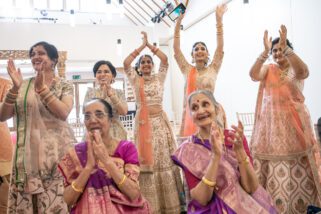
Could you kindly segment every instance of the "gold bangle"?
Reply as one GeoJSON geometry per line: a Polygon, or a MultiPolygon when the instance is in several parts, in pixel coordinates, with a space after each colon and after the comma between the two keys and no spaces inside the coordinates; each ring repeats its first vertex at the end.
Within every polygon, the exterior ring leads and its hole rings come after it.
{"type": "Polygon", "coordinates": [[[215,181],[211,181],[206,178],[205,177],[204,175],[202,178],[202,182],[206,185],[210,187],[213,187],[214,188],[216,184],[216,182],[215,181]]]}
{"type": "Polygon", "coordinates": [[[83,189],[79,188],[78,189],[75,185],[75,181],[74,180],[71,184],[72,189],[76,192],[81,193],[83,192],[83,189]]]}
{"type": "Polygon", "coordinates": [[[128,177],[124,174],[121,181],[116,185],[119,187],[121,187],[124,183],[127,178],[128,177]]]}
{"type": "Polygon", "coordinates": [[[241,165],[244,164],[249,164],[250,161],[248,156],[245,156],[247,157],[242,160],[237,162],[241,165]]]}

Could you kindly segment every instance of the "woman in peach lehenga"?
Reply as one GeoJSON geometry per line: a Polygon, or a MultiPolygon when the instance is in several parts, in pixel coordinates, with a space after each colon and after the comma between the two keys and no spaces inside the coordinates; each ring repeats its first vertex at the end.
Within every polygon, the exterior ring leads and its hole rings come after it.
{"type": "Polygon", "coordinates": [[[309,72],[306,65],[292,49],[292,46],[287,39],[287,32],[286,27],[282,25],[280,31],[280,37],[273,40],[268,38],[268,32],[265,30],[264,39],[265,50],[256,61],[249,74],[254,81],[260,81],[260,86],[257,101],[254,130],[252,136],[251,149],[254,159],[254,167],[262,185],[269,191],[280,213],[305,213],[308,205],[312,204],[320,206],[321,187],[320,184],[320,149],[316,141],[312,130],[310,117],[307,109],[304,103],[304,97],[302,93],[304,81],[308,76],[309,72]],[[268,57],[270,49],[276,64],[262,65],[268,57]]]}

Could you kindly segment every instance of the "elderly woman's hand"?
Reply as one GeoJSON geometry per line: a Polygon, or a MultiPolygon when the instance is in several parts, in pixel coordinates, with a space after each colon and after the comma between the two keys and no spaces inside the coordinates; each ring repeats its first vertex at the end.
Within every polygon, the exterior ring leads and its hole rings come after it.
{"type": "Polygon", "coordinates": [[[210,142],[212,146],[212,151],[214,154],[214,156],[218,156],[220,157],[222,153],[223,143],[224,143],[223,134],[222,130],[217,126],[216,122],[213,122],[211,128],[211,133],[210,142]]]}
{"type": "Polygon", "coordinates": [[[102,140],[100,132],[97,130],[95,130],[92,134],[93,138],[92,139],[93,150],[96,157],[99,161],[103,163],[107,163],[110,159],[110,157],[107,149],[102,140]]]}
{"type": "Polygon", "coordinates": [[[235,152],[237,152],[243,150],[244,150],[243,143],[243,139],[244,135],[243,130],[243,125],[239,120],[238,122],[238,126],[236,126],[232,125],[232,130],[233,128],[234,132],[232,131],[229,132],[229,137],[227,137],[227,141],[233,144],[234,145],[233,148],[235,152]]]}
{"type": "Polygon", "coordinates": [[[93,148],[92,141],[90,138],[92,137],[91,135],[93,134],[89,133],[87,135],[86,145],[87,143],[87,160],[85,168],[90,169],[88,170],[92,170],[96,164],[96,160],[95,160],[93,148]]]}

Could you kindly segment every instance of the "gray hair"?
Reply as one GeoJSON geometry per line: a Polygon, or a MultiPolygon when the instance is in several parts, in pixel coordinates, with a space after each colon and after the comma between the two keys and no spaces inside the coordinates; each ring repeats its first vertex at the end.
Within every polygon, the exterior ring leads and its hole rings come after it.
{"type": "Polygon", "coordinates": [[[193,92],[188,96],[188,105],[190,109],[191,107],[191,101],[194,96],[201,94],[205,95],[206,97],[210,99],[215,108],[216,122],[221,128],[224,128],[224,119],[222,118],[225,114],[223,109],[223,114],[223,115],[219,113],[222,111],[221,108],[222,108],[221,106],[216,100],[212,92],[208,90],[198,90],[193,92]]]}

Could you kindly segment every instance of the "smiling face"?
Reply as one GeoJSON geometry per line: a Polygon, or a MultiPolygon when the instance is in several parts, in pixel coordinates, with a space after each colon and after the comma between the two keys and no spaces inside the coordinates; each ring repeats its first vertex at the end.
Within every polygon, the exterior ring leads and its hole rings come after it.
{"type": "Polygon", "coordinates": [[[143,56],[141,60],[140,59],[139,69],[143,76],[144,75],[150,75],[153,69],[154,65],[152,59],[148,56],[143,56]]]}
{"type": "Polygon", "coordinates": [[[208,97],[204,94],[200,93],[195,95],[191,98],[190,105],[189,105],[192,117],[194,124],[201,128],[206,127],[211,125],[215,118],[215,107],[210,98],[208,97]]]}
{"type": "Polygon", "coordinates": [[[112,82],[113,78],[113,76],[112,72],[109,67],[108,65],[104,64],[102,64],[98,69],[96,73],[96,80],[98,81],[99,85],[103,85],[104,84],[108,85],[112,82]]]}
{"type": "Polygon", "coordinates": [[[195,62],[202,62],[207,63],[209,54],[208,55],[208,51],[206,47],[206,45],[205,47],[202,43],[198,43],[193,47],[192,56],[195,62]]]}
{"type": "Polygon", "coordinates": [[[85,105],[84,112],[84,121],[86,128],[88,132],[92,132],[95,130],[99,130],[102,136],[107,136],[109,133],[111,119],[109,117],[105,107],[103,103],[102,103],[98,100],[93,100],[95,101],[91,101],[85,105]]]}
{"type": "Polygon", "coordinates": [[[288,60],[284,57],[282,48],[281,48],[279,44],[278,43],[276,44],[272,47],[272,55],[273,59],[277,64],[281,64],[287,61],[288,60]]]}
{"type": "Polygon", "coordinates": [[[31,52],[30,57],[33,68],[37,71],[41,71],[42,67],[42,63],[46,63],[44,65],[44,70],[49,70],[51,71],[55,64],[55,62],[49,58],[49,57],[46,50],[45,49],[42,45],[38,45],[38,46],[33,47],[31,52]]]}

